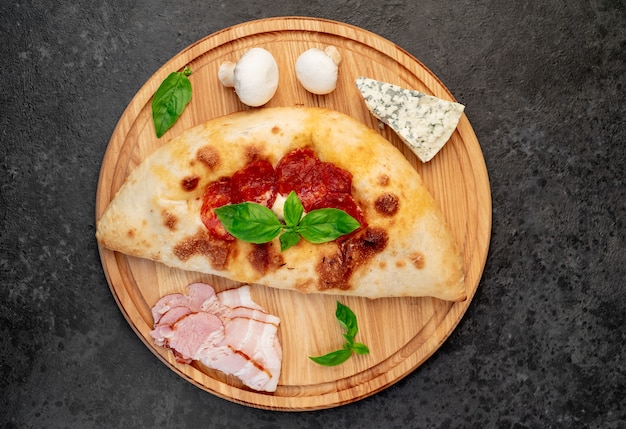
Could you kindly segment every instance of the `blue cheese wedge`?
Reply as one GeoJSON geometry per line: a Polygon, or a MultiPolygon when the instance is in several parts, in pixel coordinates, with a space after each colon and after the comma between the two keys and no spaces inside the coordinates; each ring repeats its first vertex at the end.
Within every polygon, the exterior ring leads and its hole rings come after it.
{"type": "Polygon", "coordinates": [[[447,142],[456,128],[465,107],[458,103],[448,101],[413,90],[400,87],[396,85],[364,77],[356,78],[356,84],[364,99],[367,107],[376,118],[388,125],[415,154],[419,157],[422,162],[428,162],[436,155],[447,142]]]}

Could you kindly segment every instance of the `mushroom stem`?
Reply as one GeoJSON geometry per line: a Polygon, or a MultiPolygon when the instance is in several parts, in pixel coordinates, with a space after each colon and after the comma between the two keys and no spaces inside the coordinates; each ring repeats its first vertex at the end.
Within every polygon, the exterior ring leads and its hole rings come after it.
{"type": "Polygon", "coordinates": [[[218,78],[223,86],[228,87],[234,87],[234,72],[236,65],[236,63],[230,61],[226,61],[221,64],[218,70],[218,78]]]}

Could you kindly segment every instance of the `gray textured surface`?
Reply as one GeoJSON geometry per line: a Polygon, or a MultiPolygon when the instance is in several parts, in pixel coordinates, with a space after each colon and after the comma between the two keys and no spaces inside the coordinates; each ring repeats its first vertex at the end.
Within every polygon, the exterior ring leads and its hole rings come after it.
{"type": "Polygon", "coordinates": [[[477,0],[450,2],[436,0],[383,2],[298,0],[283,3],[251,0],[211,1],[113,0],[98,2],[15,0],[0,3],[0,95],[0,278],[0,428],[268,427],[312,428],[369,427],[626,428],[626,320],[625,193],[626,149],[626,4],[623,0],[515,2],[477,0]],[[280,15],[316,16],[350,23],[385,36],[418,58],[438,76],[465,107],[483,149],[490,176],[493,200],[493,232],[489,257],[479,290],[465,318],[441,349],[420,368],[384,392],[337,409],[302,413],[278,413],[247,408],[215,397],[189,384],[160,363],[130,329],[108,290],[94,242],[94,198],[101,159],[115,124],[133,95],[160,65],[194,41],[228,26],[259,18],[280,15]]]}

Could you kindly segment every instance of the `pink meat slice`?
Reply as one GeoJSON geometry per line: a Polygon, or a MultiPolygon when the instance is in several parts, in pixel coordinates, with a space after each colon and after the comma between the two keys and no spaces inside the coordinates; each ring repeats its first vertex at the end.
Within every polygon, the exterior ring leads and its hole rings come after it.
{"type": "Polygon", "coordinates": [[[238,307],[234,309],[226,309],[223,318],[225,336],[217,348],[203,350],[199,357],[200,361],[209,367],[219,370],[227,374],[232,374],[239,378],[244,384],[254,389],[272,392],[276,390],[281,367],[282,351],[277,335],[277,329],[280,321],[278,317],[257,309],[245,307],[238,307]]]}
{"type": "Polygon", "coordinates": [[[211,286],[203,283],[194,283],[189,285],[186,294],[170,294],[159,299],[152,309],[155,327],[150,333],[157,345],[168,347],[174,354],[178,362],[190,363],[194,360],[200,360],[206,366],[237,377],[247,386],[253,389],[271,392],[276,390],[281,369],[282,351],[277,335],[277,331],[280,321],[278,317],[268,313],[252,299],[249,285],[216,293],[211,286]]]}
{"type": "Polygon", "coordinates": [[[265,322],[243,317],[234,317],[227,322],[224,329],[225,335],[223,342],[234,350],[247,358],[253,365],[245,367],[247,369],[237,376],[243,380],[254,377],[256,373],[255,369],[259,369],[270,375],[270,379],[262,390],[272,391],[276,389],[281,368],[282,350],[277,339],[277,324],[265,322]]]}
{"type": "Polygon", "coordinates": [[[168,311],[172,308],[177,307],[186,307],[187,305],[188,297],[182,294],[178,293],[170,294],[161,297],[155,304],[151,310],[155,326],[158,324],[162,316],[168,311]]]}
{"type": "Polygon", "coordinates": [[[179,307],[174,307],[169,310],[161,317],[156,326],[168,325],[172,325],[178,321],[192,312],[190,308],[186,306],[177,306],[179,307]]]}
{"type": "Polygon", "coordinates": [[[201,356],[199,360],[206,366],[220,371],[228,375],[234,375],[245,385],[253,389],[261,391],[275,391],[276,387],[271,388],[270,383],[274,375],[268,370],[246,355],[239,351],[234,349],[227,344],[222,345],[206,351],[205,355],[201,356]]]}
{"type": "Polygon", "coordinates": [[[239,318],[240,319],[250,319],[255,320],[261,322],[272,324],[277,327],[280,323],[280,319],[276,316],[261,310],[256,309],[247,307],[236,307],[225,313],[222,319],[228,321],[239,318]]]}
{"type": "Polygon", "coordinates": [[[209,285],[202,283],[193,283],[188,286],[186,294],[176,293],[166,295],[160,298],[152,308],[152,314],[155,325],[159,323],[161,317],[171,309],[177,307],[187,307],[193,312],[201,311],[205,308],[209,308],[217,302],[217,298],[214,289],[209,285]]]}
{"type": "Polygon", "coordinates": [[[207,348],[220,343],[223,339],[224,335],[224,327],[218,316],[205,312],[199,312],[197,313],[191,313],[178,321],[172,326],[174,333],[168,340],[168,347],[176,350],[179,355],[185,359],[191,359],[198,360],[200,356],[200,351],[207,348]]]}
{"type": "Polygon", "coordinates": [[[194,283],[189,285],[187,294],[190,301],[188,305],[191,310],[195,312],[201,311],[205,311],[205,308],[210,308],[212,304],[217,302],[217,297],[215,291],[212,286],[202,283],[194,283]]]}
{"type": "Polygon", "coordinates": [[[246,285],[232,289],[228,289],[218,293],[217,296],[222,305],[229,308],[244,307],[253,308],[259,310],[266,311],[259,305],[253,301],[250,290],[250,286],[246,285]]]}
{"type": "Polygon", "coordinates": [[[165,313],[155,325],[155,328],[150,333],[156,344],[160,346],[168,345],[168,340],[173,336],[175,332],[172,326],[178,321],[192,312],[187,306],[180,306],[178,307],[173,307],[165,313]]]}

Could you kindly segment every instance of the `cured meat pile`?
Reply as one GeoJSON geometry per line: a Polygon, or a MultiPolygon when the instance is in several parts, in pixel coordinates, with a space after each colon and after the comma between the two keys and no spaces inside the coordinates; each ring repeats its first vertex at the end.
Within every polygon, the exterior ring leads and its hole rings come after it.
{"type": "Polygon", "coordinates": [[[157,345],[169,348],[174,354],[178,362],[189,363],[196,360],[208,367],[237,377],[247,386],[255,390],[272,392],[276,390],[281,369],[282,351],[277,332],[280,321],[278,317],[268,313],[252,299],[248,285],[216,293],[212,286],[202,283],[189,284],[187,294],[176,293],[163,296],[152,308],[154,328],[150,333],[157,345]]]}

